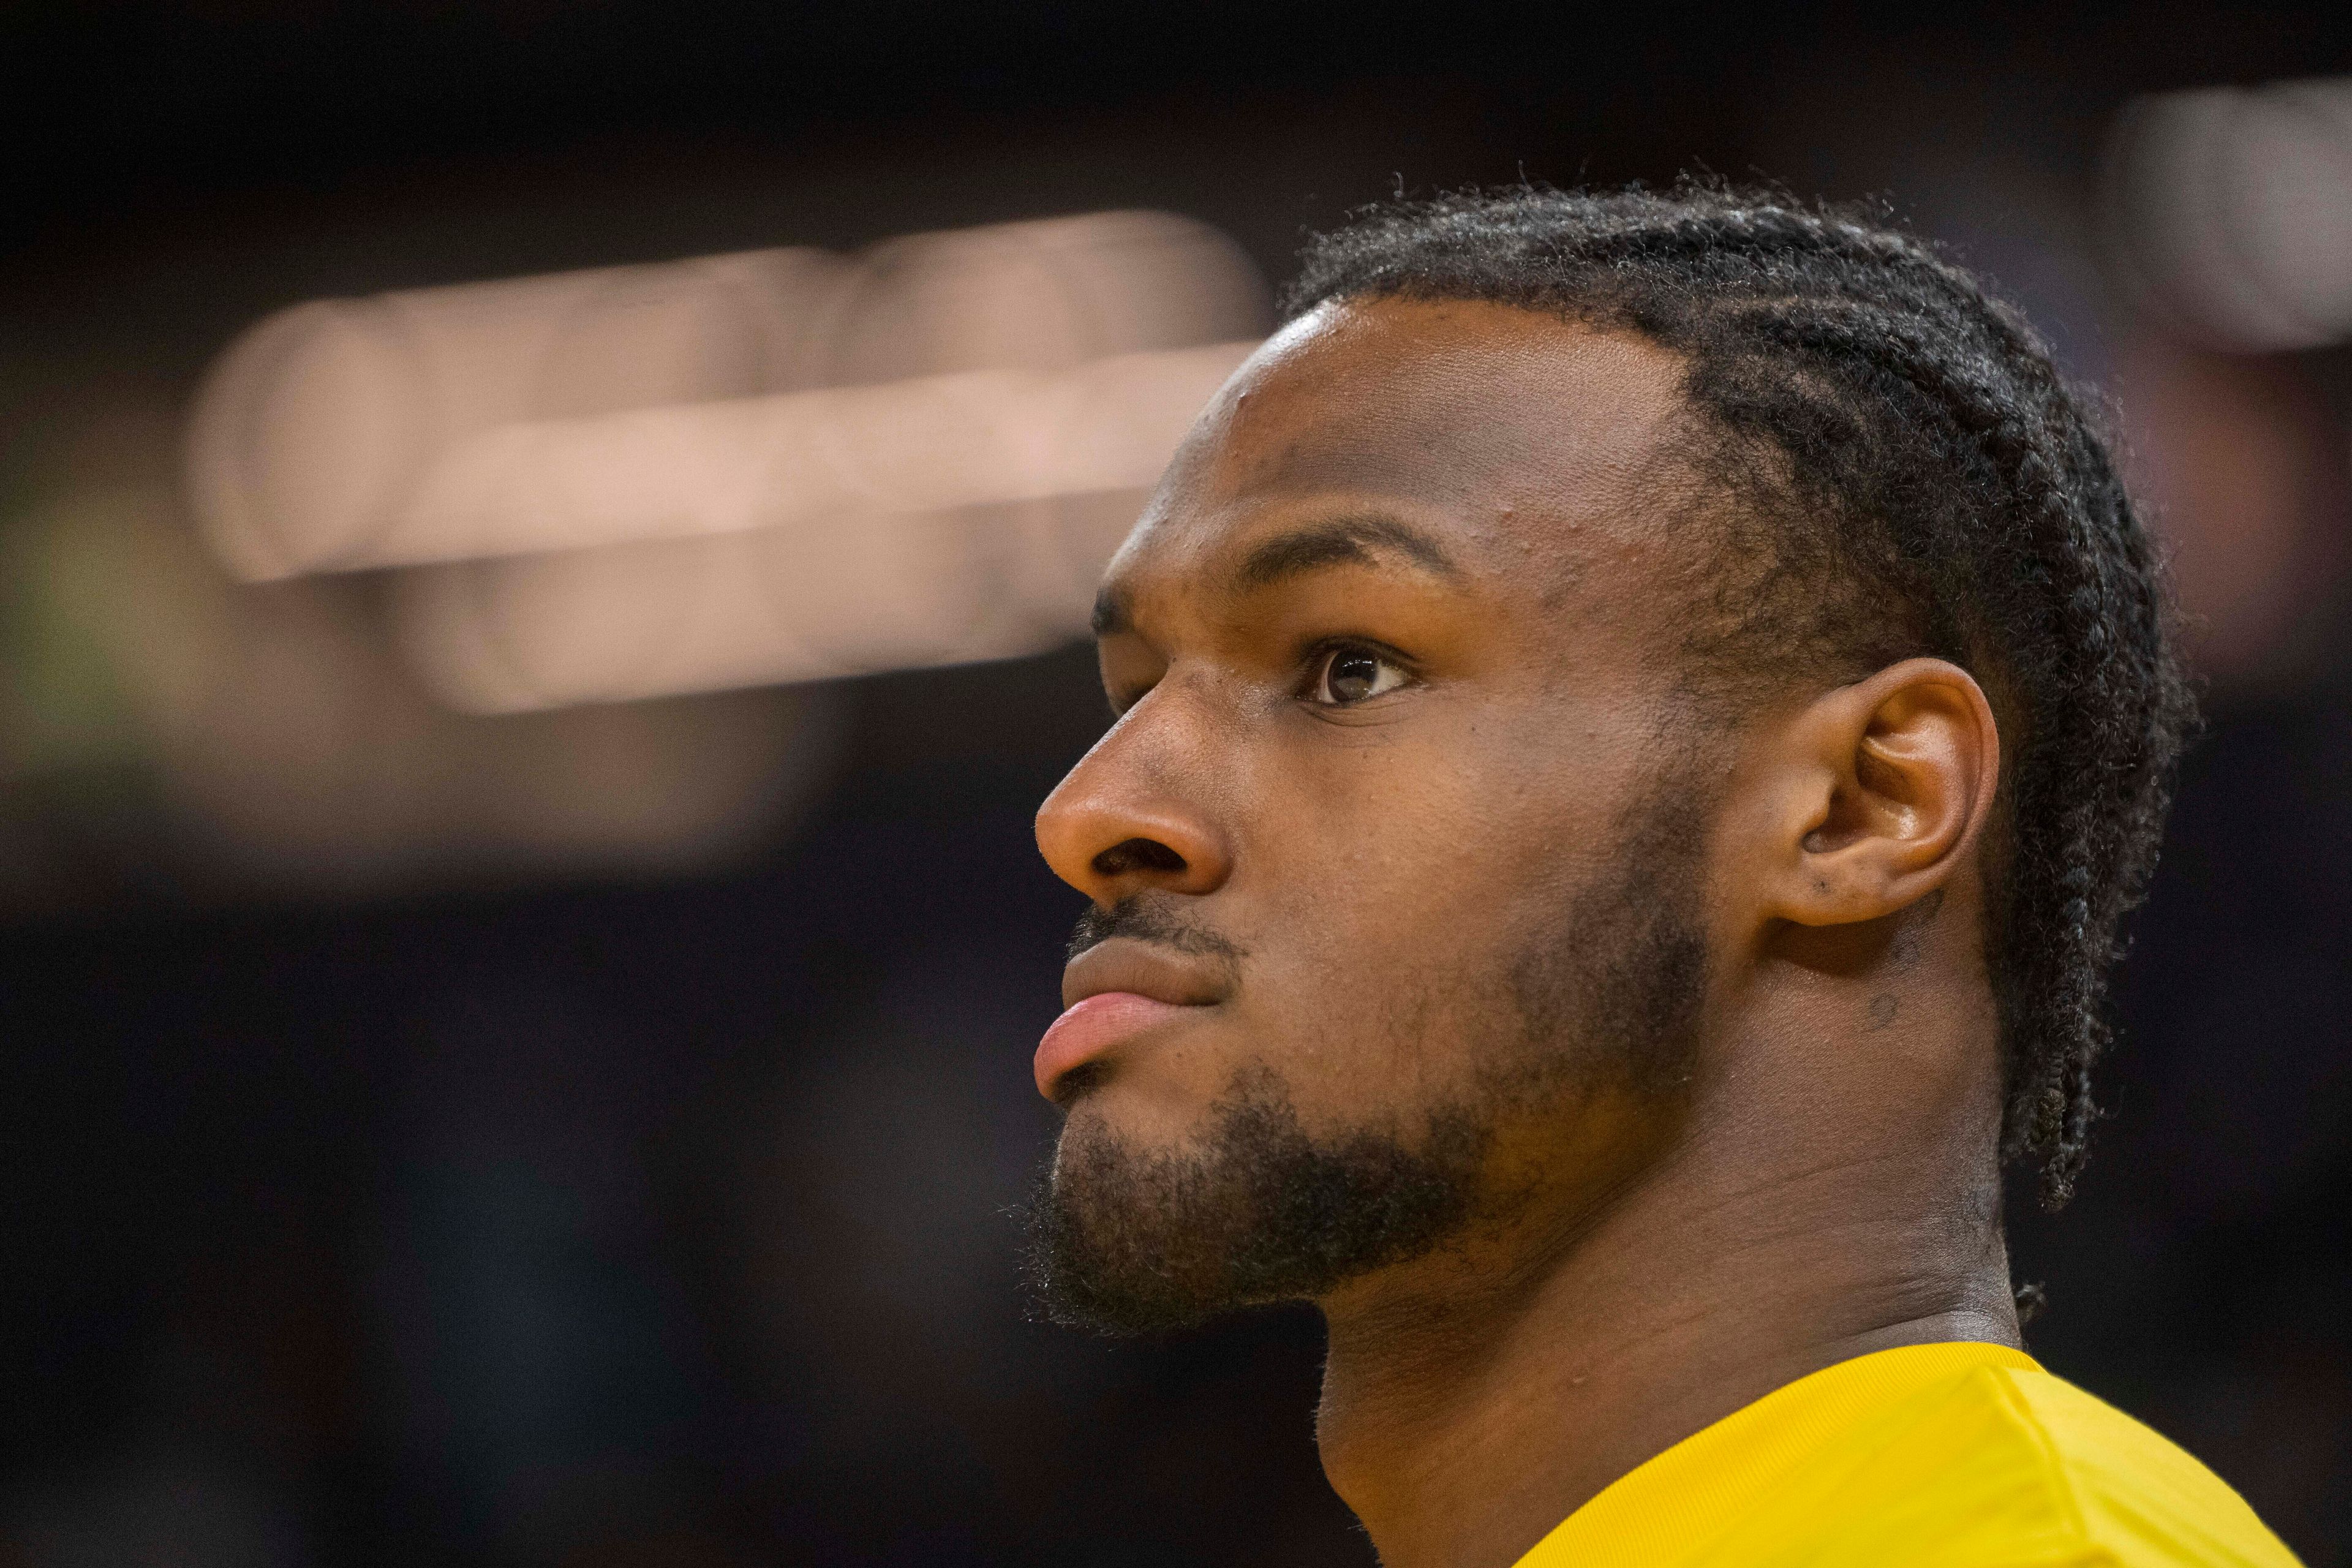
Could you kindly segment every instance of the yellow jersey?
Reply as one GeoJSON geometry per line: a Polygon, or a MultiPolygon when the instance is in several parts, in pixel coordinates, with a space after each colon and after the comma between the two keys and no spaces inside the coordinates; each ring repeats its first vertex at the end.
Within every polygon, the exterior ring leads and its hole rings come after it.
{"type": "Polygon", "coordinates": [[[1647,1460],[1580,1508],[1522,1559],[1517,1568],[2175,1568],[2188,1564],[2294,1568],[2295,1559],[2226,1483],[2163,1436],[2003,1346],[1953,1342],[1895,1348],[1837,1363],[1780,1389],[1647,1460]]]}

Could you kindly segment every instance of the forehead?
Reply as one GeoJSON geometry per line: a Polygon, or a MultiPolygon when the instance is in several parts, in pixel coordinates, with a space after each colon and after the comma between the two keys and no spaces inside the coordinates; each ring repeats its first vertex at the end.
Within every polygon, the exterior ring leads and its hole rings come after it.
{"type": "Polygon", "coordinates": [[[1685,407],[1680,359],[1642,339],[1492,303],[1383,300],[1323,306],[1268,343],[1229,382],[1195,426],[1111,574],[1124,583],[1174,570],[1197,584],[1273,532],[1338,507],[1402,518],[1475,567],[1571,565],[1653,545],[1681,469],[1667,458],[1685,407]]]}

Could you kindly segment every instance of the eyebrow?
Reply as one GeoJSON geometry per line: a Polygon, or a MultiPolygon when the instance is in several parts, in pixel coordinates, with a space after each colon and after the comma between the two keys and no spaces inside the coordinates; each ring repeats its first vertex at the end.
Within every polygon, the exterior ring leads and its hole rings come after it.
{"type": "Polygon", "coordinates": [[[1244,590],[1261,588],[1298,574],[1339,564],[1373,563],[1378,552],[1385,549],[1402,555],[1434,575],[1455,581],[1463,575],[1460,569],[1433,538],[1402,521],[1381,514],[1363,514],[1306,526],[1263,540],[1249,552],[1234,574],[1236,585],[1244,590]]]}
{"type": "MultiPolygon", "coordinates": [[[[1372,564],[1383,550],[1394,552],[1435,576],[1458,582],[1463,571],[1438,543],[1426,533],[1393,517],[1372,513],[1328,521],[1279,533],[1255,544],[1234,570],[1233,581],[1240,591],[1257,590],[1294,576],[1341,564],[1372,564]]],[[[1131,616],[1121,585],[1107,583],[1097,595],[1091,620],[1093,635],[1099,637],[1131,630],[1131,616]]]]}

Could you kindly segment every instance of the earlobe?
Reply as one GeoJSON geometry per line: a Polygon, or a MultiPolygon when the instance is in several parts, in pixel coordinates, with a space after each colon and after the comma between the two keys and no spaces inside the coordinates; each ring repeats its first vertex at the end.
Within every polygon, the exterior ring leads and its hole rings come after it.
{"type": "Polygon", "coordinates": [[[1946,660],[1919,658],[1891,666],[1863,681],[1823,695],[1795,721],[1787,735],[1794,791],[1777,860],[1782,868],[1773,914],[1801,925],[1824,926],[1871,921],[1896,912],[1942,886],[1969,860],[1992,805],[2000,767],[1998,731],[1981,687],[1965,671],[1946,660]]]}

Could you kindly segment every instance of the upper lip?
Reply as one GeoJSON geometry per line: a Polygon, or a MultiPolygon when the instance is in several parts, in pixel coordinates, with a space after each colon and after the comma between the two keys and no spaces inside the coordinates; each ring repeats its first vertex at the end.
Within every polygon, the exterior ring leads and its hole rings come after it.
{"type": "Polygon", "coordinates": [[[1127,992],[1178,1005],[1208,1005],[1223,1001],[1232,987],[1222,965],[1135,938],[1111,936],[1078,953],[1066,967],[1061,992],[1066,1008],[1091,996],[1114,992],[1127,992]]]}

